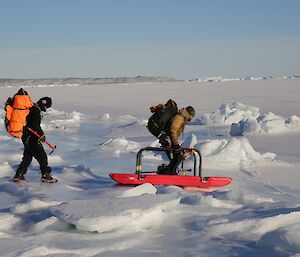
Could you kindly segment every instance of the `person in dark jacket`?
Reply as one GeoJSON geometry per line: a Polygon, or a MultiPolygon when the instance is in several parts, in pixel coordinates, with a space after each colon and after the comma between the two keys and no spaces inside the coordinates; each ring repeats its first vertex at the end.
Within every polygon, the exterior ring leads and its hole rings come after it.
{"type": "Polygon", "coordinates": [[[159,174],[177,175],[177,168],[183,159],[181,152],[181,148],[179,140],[179,136],[181,135],[184,130],[185,126],[195,115],[195,111],[192,106],[188,106],[188,107],[180,109],[178,113],[172,118],[164,134],[159,137],[159,141],[162,147],[166,148],[170,147],[174,149],[173,153],[173,157],[172,159],[170,153],[171,152],[167,153],[170,160],[170,163],[166,166],[159,166],[158,171],[159,174]]]}
{"type": "Polygon", "coordinates": [[[30,108],[30,111],[26,118],[26,125],[23,129],[22,141],[24,145],[24,149],[22,161],[19,166],[13,179],[14,182],[18,182],[27,181],[23,175],[26,174],[28,167],[32,161],[33,157],[38,161],[42,175],[41,180],[42,182],[53,183],[58,181],[51,176],[51,169],[48,165],[48,160],[47,155],[44,150],[42,143],[46,141],[45,135],[41,127],[41,111],[46,112],[47,109],[51,107],[52,103],[52,99],[48,97],[43,97],[36,103],[30,108]],[[38,137],[28,130],[29,128],[36,132],[40,137],[38,137]]]}

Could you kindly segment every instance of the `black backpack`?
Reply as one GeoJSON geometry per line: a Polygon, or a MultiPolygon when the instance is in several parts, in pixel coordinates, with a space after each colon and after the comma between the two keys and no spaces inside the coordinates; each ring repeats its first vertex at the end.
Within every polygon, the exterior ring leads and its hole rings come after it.
{"type": "Polygon", "coordinates": [[[167,129],[169,124],[171,120],[178,112],[178,108],[176,102],[175,103],[172,99],[168,100],[168,101],[163,108],[159,108],[155,110],[151,117],[149,118],[147,126],[148,130],[156,137],[159,137],[160,134],[167,129]]]}

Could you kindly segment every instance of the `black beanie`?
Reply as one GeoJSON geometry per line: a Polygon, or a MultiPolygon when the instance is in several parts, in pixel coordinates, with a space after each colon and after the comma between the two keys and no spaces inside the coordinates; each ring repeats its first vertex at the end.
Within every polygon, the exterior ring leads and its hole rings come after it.
{"type": "Polygon", "coordinates": [[[43,112],[44,110],[45,112],[46,108],[50,108],[52,105],[52,99],[49,97],[44,97],[40,99],[37,103],[40,107],[42,110],[43,112]]]}
{"type": "Polygon", "coordinates": [[[189,106],[185,108],[192,117],[196,116],[195,115],[195,111],[193,107],[191,106],[189,106]]]}

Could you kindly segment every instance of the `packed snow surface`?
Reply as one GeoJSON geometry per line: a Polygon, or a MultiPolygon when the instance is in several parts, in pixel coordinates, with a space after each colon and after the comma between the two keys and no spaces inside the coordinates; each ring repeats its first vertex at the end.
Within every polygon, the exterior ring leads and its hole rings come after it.
{"type": "MultiPolygon", "coordinates": [[[[45,256],[58,257],[134,256],[138,257],[159,256],[222,256],[300,257],[300,122],[299,102],[300,92],[299,79],[236,79],[228,80],[217,77],[198,82],[162,81],[127,81],[120,84],[114,80],[112,84],[98,83],[92,84],[92,79],[81,85],[79,79],[67,85],[32,84],[26,80],[26,89],[34,102],[44,96],[52,97],[53,107],[44,114],[42,124],[48,141],[57,147],[53,154],[48,156],[53,175],[60,181],[55,184],[40,184],[39,164],[34,159],[25,177],[31,182],[15,183],[10,181],[22,158],[23,145],[21,140],[8,136],[4,126],[4,110],[0,109],[0,255],[8,257],[18,256],[23,257],[45,256]],[[164,103],[170,98],[174,99],[180,108],[190,105],[197,111],[194,120],[187,125],[181,140],[183,146],[196,148],[202,153],[203,176],[230,176],[233,180],[230,185],[219,189],[196,190],[174,186],[156,186],[145,184],[135,187],[118,185],[109,178],[109,173],[133,173],[135,169],[136,155],[139,149],[148,146],[159,147],[158,140],[151,135],[146,128],[147,120],[150,115],[149,107],[156,103],[164,103]],[[223,81],[214,86],[215,81],[223,81]]],[[[143,156],[143,170],[154,170],[162,163],[168,163],[165,154],[145,152],[143,156]]],[[[17,81],[5,81],[5,86],[0,87],[2,107],[7,98],[18,91],[17,81]]],[[[188,168],[193,168],[193,161],[191,157],[183,165],[188,168]]],[[[47,154],[52,151],[44,144],[47,154]]]]}
{"type": "Polygon", "coordinates": [[[174,196],[164,194],[158,195],[154,195],[146,195],[131,197],[124,197],[94,200],[78,200],[69,202],[53,208],[52,209],[53,214],[63,220],[74,225],[79,229],[86,231],[95,231],[102,233],[120,229],[127,232],[139,229],[145,229],[154,226],[157,221],[162,219],[168,215],[167,210],[174,208],[179,204],[179,198],[174,199],[174,196]]]}

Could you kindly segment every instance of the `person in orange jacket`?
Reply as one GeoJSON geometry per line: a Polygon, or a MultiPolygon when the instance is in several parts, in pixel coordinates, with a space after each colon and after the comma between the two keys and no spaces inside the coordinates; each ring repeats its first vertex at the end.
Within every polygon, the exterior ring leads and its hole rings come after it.
{"type": "Polygon", "coordinates": [[[23,129],[23,133],[22,140],[24,147],[23,157],[21,162],[18,167],[15,175],[13,179],[14,182],[20,182],[27,181],[24,176],[26,174],[28,167],[32,161],[33,157],[38,161],[42,175],[41,180],[42,182],[51,183],[57,182],[57,179],[51,176],[51,169],[48,165],[48,160],[47,155],[44,150],[42,143],[46,141],[45,135],[41,127],[41,111],[46,112],[46,110],[52,106],[52,99],[49,97],[44,97],[32,105],[29,113],[26,118],[26,124],[23,129]],[[36,132],[40,136],[38,137],[30,132],[28,128],[29,128],[36,132]]]}

